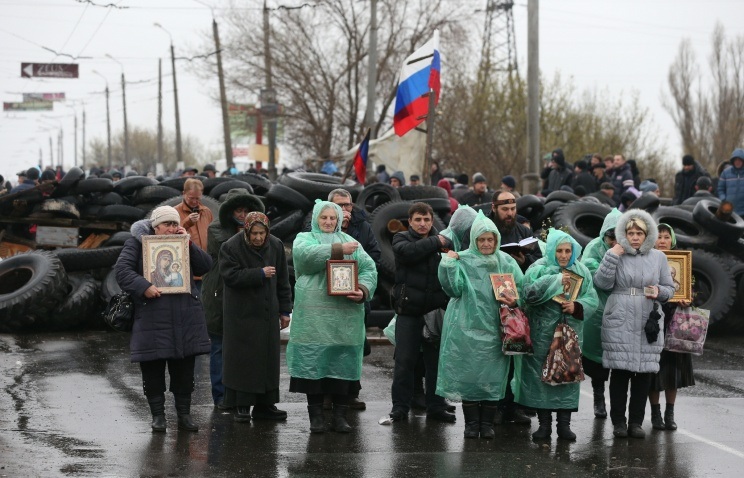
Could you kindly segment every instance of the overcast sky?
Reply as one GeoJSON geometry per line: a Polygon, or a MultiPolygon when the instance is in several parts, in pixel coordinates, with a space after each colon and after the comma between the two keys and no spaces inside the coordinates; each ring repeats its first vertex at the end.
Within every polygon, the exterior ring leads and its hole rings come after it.
{"type": "MultiPolygon", "coordinates": [[[[174,130],[172,87],[168,33],[153,26],[156,21],[171,33],[178,57],[201,46],[203,34],[211,34],[211,13],[208,7],[191,0],[113,0],[120,8],[103,8],[74,0],[0,0],[0,90],[3,102],[21,101],[22,93],[65,92],[68,99],[64,104],[56,104],[53,112],[2,113],[0,117],[0,173],[15,180],[15,172],[38,163],[40,147],[45,165],[49,163],[49,137],[53,136],[55,165],[57,161],[57,133],[61,126],[64,133],[64,161],[66,170],[74,164],[73,120],[77,110],[80,132],[83,103],[87,114],[87,140],[97,137],[105,140],[106,111],[103,90],[109,81],[112,131],[121,131],[123,123],[119,64],[105,56],[109,54],[123,64],[127,82],[128,125],[157,127],[157,60],[163,57],[165,128],[174,130]],[[21,62],[73,62],[69,57],[56,55],[42,47],[79,57],[80,79],[24,79],[20,77],[21,62]]],[[[671,120],[661,106],[661,94],[666,88],[666,76],[682,38],[690,38],[705,76],[710,37],[717,21],[723,23],[728,37],[744,34],[744,2],[740,0],[544,0],[540,2],[540,68],[550,78],[556,71],[573,78],[578,88],[607,89],[614,97],[638,90],[643,104],[649,107],[660,135],[665,141],[670,158],[679,159],[683,153],[671,120]]],[[[179,61],[177,68],[182,134],[193,135],[213,151],[222,149],[220,109],[207,93],[214,93],[218,85],[201,85],[179,61]]],[[[521,74],[526,77],[527,53],[527,0],[517,0],[514,10],[518,61],[521,74]]],[[[487,0],[464,0],[481,9],[487,0]]],[[[208,4],[223,7],[227,1],[204,0],[208,4]]],[[[281,0],[281,4],[292,5],[303,3],[299,0],[281,0]]],[[[93,0],[93,4],[108,4],[111,0],[93,0]]],[[[269,0],[269,5],[279,5],[279,0],[269,0]]],[[[447,75],[445,62],[442,67],[443,78],[447,75]]],[[[453,54],[442,45],[443,54],[453,54]]],[[[217,19],[225,10],[217,8],[217,19]]]]}

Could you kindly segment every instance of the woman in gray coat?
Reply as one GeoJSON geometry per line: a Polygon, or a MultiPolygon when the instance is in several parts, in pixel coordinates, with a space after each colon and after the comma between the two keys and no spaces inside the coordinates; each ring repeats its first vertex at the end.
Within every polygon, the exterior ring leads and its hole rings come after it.
{"type": "Polygon", "coordinates": [[[663,252],[654,249],[658,234],[657,226],[651,216],[643,210],[632,209],[621,216],[615,228],[617,244],[607,251],[594,277],[595,286],[600,289],[611,291],[604,310],[601,333],[603,354],[602,358],[604,367],[611,369],[610,386],[610,413],[616,437],[645,438],[645,432],[641,426],[644,418],[646,398],[649,389],[651,376],[659,370],[660,353],[663,348],[663,334],[659,333],[655,338],[647,336],[644,329],[652,311],[658,312],[657,324],[663,324],[663,314],[659,302],[666,302],[673,294],[674,288],[666,257],[663,252]],[[630,395],[628,426],[625,418],[629,381],[630,395]]]}

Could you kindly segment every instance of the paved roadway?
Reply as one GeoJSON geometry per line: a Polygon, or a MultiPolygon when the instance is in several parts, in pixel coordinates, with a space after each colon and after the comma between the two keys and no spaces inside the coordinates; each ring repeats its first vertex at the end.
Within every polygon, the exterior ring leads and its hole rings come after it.
{"type": "MultiPolygon", "coordinates": [[[[610,421],[594,419],[591,410],[591,386],[583,382],[580,410],[571,424],[579,439],[574,443],[557,442],[555,435],[549,444],[537,445],[530,440],[531,429],[514,425],[498,427],[496,440],[464,440],[462,417],[458,406],[458,424],[429,423],[423,416],[412,416],[408,422],[384,426],[376,422],[389,411],[389,391],[392,373],[392,346],[376,345],[364,365],[362,398],[368,402],[368,411],[350,413],[354,432],[348,435],[331,433],[310,436],[304,396],[284,392],[281,407],[289,412],[287,423],[235,423],[230,414],[216,411],[211,405],[207,357],[198,359],[193,414],[202,429],[197,433],[180,432],[173,426],[164,434],[151,434],[149,411],[142,392],[139,368],[128,361],[128,335],[105,331],[17,336],[0,334],[0,477],[117,476],[402,477],[471,477],[500,476],[531,477],[744,477],[744,337],[709,337],[705,355],[695,358],[697,387],[681,390],[676,408],[678,432],[652,432],[647,413],[646,440],[613,440],[610,421]]],[[[166,400],[169,427],[176,422],[170,394],[166,400]]],[[[288,376],[282,374],[282,390],[288,389],[288,376]]]]}

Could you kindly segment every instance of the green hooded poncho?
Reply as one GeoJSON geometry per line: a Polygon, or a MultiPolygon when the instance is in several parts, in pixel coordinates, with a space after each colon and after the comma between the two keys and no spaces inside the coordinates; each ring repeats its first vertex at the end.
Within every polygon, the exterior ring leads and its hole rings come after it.
{"type": "MultiPolygon", "coordinates": [[[[598,304],[596,310],[591,314],[584,313],[584,335],[582,349],[582,353],[584,357],[601,365],[602,363],[601,330],[603,312],[610,292],[594,287],[598,297],[598,304]]],[[[597,270],[603,258],[609,247],[604,241],[604,237],[607,231],[614,230],[619,218],[623,214],[615,207],[606,216],[602,225],[599,236],[588,243],[579,261],[586,266],[592,276],[597,270]]]]}
{"type": "MultiPolygon", "coordinates": [[[[554,386],[541,382],[542,369],[557,326],[564,315],[560,304],[551,299],[557,295],[563,293],[561,268],[556,259],[556,250],[559,244],[568,243],[572,244],[572,255],[566,269],[584,277],[576,302],[582,304],[584,316],[593,313],[597,306],[597,296],[593,286],[591,274],[584,265],[576,261],[581,252],[581,246],[569,235],[559,230],[551,229],[547,238],[546,255],[534,263],[526,272],[524,278],[524,292],[525,312],[530,321],[531,336],[535,354],[522,356],[521,362],[516,362],[513,388],[516,401],[524,406],[540,409],[555,410],[578,410],[580,384],[576,383],[554,386]]],[[[581,321],[567,315],[567,322],[577,333],[581,341],[583,325],[581,321]]]]}
{"type": "MultiPolygon", "coordinates": [[[[296,277],[294,311],[286,353],[289,372],[291,377],[315,380],[323,378],[333,378],[345,380],[359,380],[361,376],[363,349],[365,334],[363,303],[356,303],[342,296],[331,296],[327,295],[326,261],[331,259],[332,245],[355,241],[353,237],[341,232],[341,220],[338,221],[335,233],[324,233],[319,229],[318,218],[322,210],[331,207],[339,218],[344,217],[340,207],[328,201],[316,201],[312,215],[311,232],[298,234],[293,244],[293,260],[296,277]]],[[[366,288],[370,298],[375,292],[377,281],[376,264],[361,246],[353,253],[342,258],[356,260],[358,264],[358,284],[366,288]]]]}
{"type": "Polygon", "coordinates": [[[492,221],[479,212],[471,228],[469,249],[459,253],[459,260],[443,256],[438,269],[438,277],[446,294],[451,297],[445,314],[442,333],[436,393],[453,400],[494,401],[504,398],[507,382],[510,358],[502,353],[499,306],[494,294],[490,278],[490,273],[510,273],[514,275],[517,291],[521,290],[523,274],[515,260],[507,254],[498,250],[501,240],[498,230],[492,221]],[[496,250],[492,255],[483,255],[478,251],[476,238],[487,232],[495,233],[497,239],[496,250]]]}

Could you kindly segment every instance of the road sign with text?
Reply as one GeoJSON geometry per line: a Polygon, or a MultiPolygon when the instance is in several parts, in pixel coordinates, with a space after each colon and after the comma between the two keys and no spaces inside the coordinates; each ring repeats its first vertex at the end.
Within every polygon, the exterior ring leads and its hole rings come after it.
{"type": "Polygon", "coordinates": [[[35,77],[58,78],[78,78],[79,74],[79,65],[77,64],[49,63],[21,63],[21,76],[27,78],[35,77]]]}
{"type": "Polygon", "coordinates": [[[33,101],[29,102],[3,102],[3,111],[46,111],[53,110],[53,102],[49,101],[33,101]]]}

